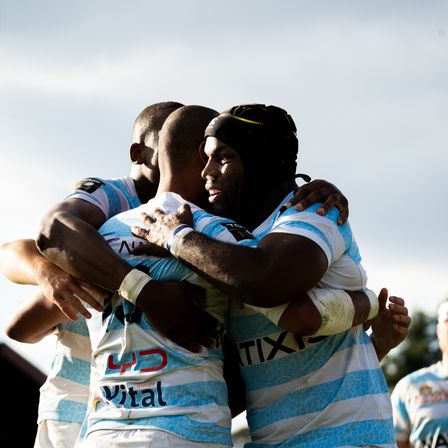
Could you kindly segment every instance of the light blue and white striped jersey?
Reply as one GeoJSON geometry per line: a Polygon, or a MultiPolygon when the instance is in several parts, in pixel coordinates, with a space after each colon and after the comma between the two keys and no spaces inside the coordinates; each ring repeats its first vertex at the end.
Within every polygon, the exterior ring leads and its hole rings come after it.
{"type": "MultiPolygon", "coordinates": [[[[57,327],[57,334],[56,352],[53,360],[51,369],[46,381],[40,389],[40,395],[38,417],[38,423],[44,420],[52,420],[82,423],[86,412],[89,394],[91,347],[85,318],[79,315],[79,320],[75,322],[69,320],[57,327]]],[[[82,179],[75,187],[75,191],[70,194],[67,198],[76,198],[84,200],[97,206],[103,211],[107,219],[118,213],[141,205],[136,192],[133,180],[129,176],[124,178],[108,180],[95,178],[82,179]]]]}
{"type": "Polygon", "coordinates": [[[57,338],[56,351],[48,377],[40,389],[40,396],[38,412],[38,423],[44,420],[52,420],[82,423],[85,417],[87,402],[89,394],[90,362],[91,350],[87,327],[83,316],[77,321],[68,320],[58,326],[56,333],[57,338]]]}
{"type": "Polygon", "coordinates": [[[129,175],[121,178],[111,179],[94,178],[92,177],[83,179],[75,185],[74,192],[67,196],[66,199],[77,198],[95,205],[102,210],[107,220],[119,213],[132,209],[141,205],[141,203],[136,191],[133,179],[129,175]]]}
{"type": "Polygon", "coordinates": [[[399,381],[392,392],[392,400],[396,437],[397,441],[409,441],[414,448],[448,447],[448,377],[441,361],[428,367],[416,371],[406,376],[399,381]]]}
{"type": "MultiPolygon", "coordinates": [[[[222,353],[220,349],[204,349],[199,353],[189,352],[158,333],[145,315],[129,302],[116,294],[103,314],[96,313],[88,322],[93,348],[91,388],[93,393],[93,401],[89,406],[87,427],[82,433],[86,434],[99,429],[148,429],[153,428],[170,432],[190,441],[231,445],[230,425],[231,417],[227,402],[227,391],[222,372],[222,353]]],[[[115,216],[101,227],[100,232],[113,249],[132,265],[150,274],[154,279],[166,281],[187,280],[206,288],[207,310],[223,323],[228,313],[228,304],[225,296],[193,273],[173,257],[165,258],[132,255],[131,249],[142,241],[133,235],[130,229],[132,225],[140,225],[140,214],[159,208],[167,212],[175,212],[185,201],[175,193],[163,193],[138,208],[115,216]]],[[[191,204],[195,230],[219,240],[235,243],[245,239],[249,245],[256,242],[250,234],[231,220],[213,216],[191,204]]]]}
{"type": "MultiPolygon", "coordinates": [[[[279,328],[262,315],[248,308],[242,308],[232,303],[230,333],[236,344],[240,358],[241,372],[246,385],[247,414],[252,440],[247,447],[347,447],[363,445],[389,447],[395,446],[393,430],[391,405],[387,386],[374,349],[369,338],[360,325],[335,336],[324,337],[297,337],[279,328]]],[[[286,210],[282,205],[293,195],[289,195],[270,217],[253,232],[255,237],[259,239],[271,232],[280,232],[301,235],[311,239],[321,247],[328,259],[329,266],[319,285],[320,287],[356,290],[365,288],[366,276],[360,262],[360,255],[348,223],[341,227],[336,224],[337,212],[332,210],[325,218],[316,214],[319,203],[301,212],[291,208],[286,210]]]]}

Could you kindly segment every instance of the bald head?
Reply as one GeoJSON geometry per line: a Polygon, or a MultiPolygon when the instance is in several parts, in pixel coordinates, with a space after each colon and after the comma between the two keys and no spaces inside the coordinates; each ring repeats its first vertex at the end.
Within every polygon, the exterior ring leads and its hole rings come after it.
{"type": "Polygon", "coordinates": [[[199,145],[204,141],[204,132],[210,121],[218,115],[218,112],[212,109],[196,105],[190,105],[181,107],[168,116],[164,124],[160,133],[159,148],[159,163],[161,170],[163,164],[169,165],[172,171],[180,170],[194,158],[198,158],[199,145]]]}
{"type": "Polygon", "coordinates": [[[157,144],[158,140],[158,134],[168,116],[177,109],[183,106],[181,103],[170,101],[166,102],[161,102],[153,104],[145,108],[137,117],[134,123],[132,139],[132,143],[145,144],[147,138],[150,133],[153,133],[152,137],[157,144]]]}

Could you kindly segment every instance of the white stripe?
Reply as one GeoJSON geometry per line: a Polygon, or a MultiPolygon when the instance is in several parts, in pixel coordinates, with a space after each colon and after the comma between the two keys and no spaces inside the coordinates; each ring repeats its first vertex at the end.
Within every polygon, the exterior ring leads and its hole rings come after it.
{"type": "Polygon", "coordinates": [[[338,426],[351,422],[367,420],[381,420],[391,418],[392,412],[390,401],[387,395],[366,395],[364,396],[342,401],[335,402],[330,404],[322,411],[282,420],[258,430],[252,434],[253,440],[259,443],[267,443],[272,444],[279,443],[297,434],[301,434],[318,429],[327,428],[338,426]],[[367,406],[366,402],[370,400],[371,401],[367,406]]]}
{"type": "Polygon", "coordinates": [[[72,357],[86,361],[90,363],[91,359],[91,351],[90,338],[67,330],[63,330],[59,332],[57,346],[57,351],[65,356],[72,357]]]}
{"type": "Polygon", "coordinates": [[[88,417],[90,421],[88,431],[89,434],[92,430],[97,430],[103,428],[110,429],[119,427],[123,429],[124,427],[133,428],[145,427],[136,422],[129,426],[125,420],[130,419],[148,418],[154,416],[158,417],[167,416],[174,416],[178,415],[185,416],[196,422],[215,423],[227,428],[230,423],[230,409],[226,406],[216,406],[198,406],[190,407],[170,406],[159,408],[147,408],[141,409],[117,408],[107,407],[107,416],[104,420],[104,413],[102,408],[97,411],[89,410],[88,417]],[[123,420],[120,422],[116,422],[112,420],[123,420]],[[100,419],[97,423],[94,421],[100,419]],[[96,424],[92,425],[93,421],[96,424]]]}
{"type": "Polygon", "coordinates": [[[48,379],[41,388],[41,395],[45,395],[45,403],[58,403],[61,399],[66,399],[85,404],[87,404],[89,395],[89,386],[78,383],[62,377],[58,377],[48,378],[48,379]]]}

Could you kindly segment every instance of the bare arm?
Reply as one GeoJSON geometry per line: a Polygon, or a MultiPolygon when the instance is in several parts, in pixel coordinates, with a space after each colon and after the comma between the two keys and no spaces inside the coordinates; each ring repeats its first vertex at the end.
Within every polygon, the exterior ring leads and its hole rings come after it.
{"type": "Polygon", "coordinates": [[[56,305],[47,300],[41,292],[37,292],[22,304],[13,315],[6,327],[6,333],[8,337],[20,342],[31,343],[35,343],[39,341],[54,330],[55,326],[64,321],[66,317],[56,305]]]}
{"type": "Polygon", "coordinates": [[[397,444],[398,448],[411,448],[410,442],[408,441],[397,441],[397,444]]]}
{"type": "Polygon", "coordinates": [[[97,230],[105,221],[105,217],[102,211],[96,206],[80,199],[69,199],[58,204],[49,211],[42,220],[37,241],[37,246],[43,255],[62,269],[76,277],[99,286],[110,291],[117,290],[123,279],[132,267],[113,251],[98,232],[97,230]]]}
{"type": "MultiPolygon", "coordinates": [[[[80,199],[69,199],[55,206],[43,219],[37,243],[44,256],[74,276],[110,291],[118,290],[123,280],[133,267],[112,250],[97,230],[105,221],[105,216],[98,207],[80,199]]],[[[160,332],[175,342],[193,351],[200,351],[200,345],[210,345],[216,334],[216,322],[210,315],[196,305],[198,294],[197,288],[183,282],[164,282],[150,281],[139,294],[137,305],[147,316],[160,332]]]]}
{"type": "Polygon", "coordinates": [[[46,298],[58,306],[67,317],[76,321],[78,312],[88,318],[92,315],[86,310],[79,300],[80,298],[100,310],[102,309],[96,299],[102,296],[101,291],[82,281],[78,280],[55,265],[39,253],[34,240],[24,239],[2,244],[0,252],[0,267],[8,279],[16,283],[38,285],[46,298]]]}
{"type": "MultiPolygon", "coordinates": [[[[276,306],[290,301],[316,284],[326,271],[328,263],[324,252],[316,243],[305,237],[283,233],[271,233],[261,239],[257,248],[253,248],[217,241],[197,232],[191,232],[184,237],[176,249],[176,256],[201,276],[223,291],[233,296],[240,297],[247,303],[263,307],[276,306]]],[[[157,245],[164,247],[172,230],[181,224],[192,222],[189,206],[182,206],[176,214],[167,215],[157,210],[153,215],[156,221],[147,215],[143,215],[145,226],[151,227],[151,232],[136,227],[132,230],[138,235],[157,245]]]]}
{"type": "MultiPolygon", "coordinates": [[[[278,326],[299,336],[309,336],[313,335],[321,329],[322,322],[322,318],[318,310],[307,293],[302,293],[290,303],[281,316],[278,322],[278,326]]],[[[366,294],[361,291],[344,291],[349,295],[353,305],[354,311],[354,316],[350,326],[353,327],[365,323],[368,318],[370,311],[370,302],[366,294]]],[[[331,335],[337,332],[322,332],[321,335],[331,335]]]]}

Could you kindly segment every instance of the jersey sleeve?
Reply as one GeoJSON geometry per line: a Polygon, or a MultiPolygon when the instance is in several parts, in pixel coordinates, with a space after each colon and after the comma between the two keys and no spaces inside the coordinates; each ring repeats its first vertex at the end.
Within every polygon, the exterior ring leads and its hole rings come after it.
{"type": "Polygon", "coordinates": [[[139,203],[133,204],[129,191],[129,187],[126,182],[109,180],[98,178],[91,177],[80,180],[74,187],[74,191],[65,198],[68,199],[74,198],[83,200],[96,206],[104,213],[106,220],[114,216],[119,213],[139,205],[139,203]]]}
{"type": "Polygon", "coordinates": [[[299,235],[307,238],[313,241],[321,247],[327,257],[329,265],[342,256],[353,242],[353,238],[349,224],[347,222],[342,226],[338,226],[337,221],[339,214],[338,210],[333,208],[324,216],[317,215],[317,209],[322,205],[318,203],[302,211],[298,211],[293,207],[286,210],[276,221],[271,231],[273,233],[285,233],[299,235]]]}
{"type": "Polygon", "coordinates": [[[406,377],[397,383],[391,395],[391,399],[393,410],[393,416],[395,435],[397,441],[409,441],[411,430],[411,424],[406,402],[406,395],[409,385],[406,377]]]}

